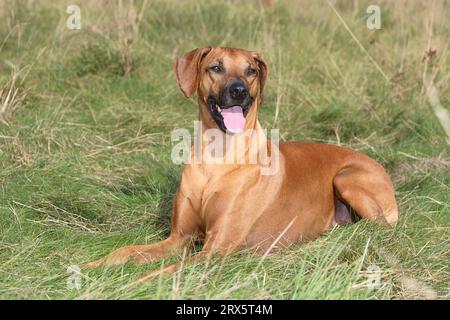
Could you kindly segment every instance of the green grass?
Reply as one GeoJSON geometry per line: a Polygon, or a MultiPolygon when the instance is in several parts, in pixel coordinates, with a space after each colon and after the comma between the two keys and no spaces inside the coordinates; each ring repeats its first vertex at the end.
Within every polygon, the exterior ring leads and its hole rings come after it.
{"type": "MultiPolygon", "coordinates": [[[[450,223],[449,209],[450,159],[445,134],[427,101],[422,84],[423,70],[433,74],[444,106],[448,108],[450,101],[450,58],[448,42],[450,27],[446,14],[450,9],[450,3],[435,1],[434,7],[427,1],[375,1],[382,8],[382,30],[372,31],[366,28],[366,9],[369,2],[335,1],[335,7],[356,37],[388,78],[384,77],[350,35],[326,1],[275,1],[272,7],[264,9],[256,1],[140,1],[124,7],[141,20],[136,25],[117,17],[117,3],[106,6],[96,1],[81,1],[82,30],[66,30],[66,3],[62,1],[9,1],[0,2],[0,90],[11,84],[13,64],[16,68],[17,102],[0,123],[0,298],[12,299],[147,298],[380,299],[450,298],[450,223]],[[100,269],[83,273],[81,291],[67,289],[68,265],[79,265],[100,257],[121,246],[155,242],[167,236],[170,218],[171,200],[177,188],[182,168],[171,163],[170,132],[176,128],[192,128],[197,112],[195,101],[183,98],[172,74],[171,61],[176,55],[205,44],[239,47],[260,51],[269,64],[270,74],[259,122],[266,128],[280,128],[282,140],[318,141],[349,146],[376,159],[385,166],[393,178],[400,214],[398,226],[392,231],[363,221],[349,227],[340,227],[312,242],[287,248],[264,259],[248,251],[188,267],[176,276],[162,277],[140,287],[129,286],[143,272],[161,267],[160,263],[141,266],[128,265],[100,269]],[[356,275],[373,264],[382,269],[381,289],[375,290],[353,286],[364,281],[356,275]],[[420,61],[429,46],[438,50],[428,63],[420,61]],[[119,30],[136,30],[131,41],[119,30]]],[[[182,257],[174,257],[164,263],[177,262],[182,257]]]]}

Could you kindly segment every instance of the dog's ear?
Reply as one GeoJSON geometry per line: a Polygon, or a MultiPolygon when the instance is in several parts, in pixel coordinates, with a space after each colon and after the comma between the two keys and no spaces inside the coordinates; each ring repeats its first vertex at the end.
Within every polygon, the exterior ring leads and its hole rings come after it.
{"type": "Polygon", "coordinates": [[[182,91],[186,97],[190,97],[197,91],[199,78],[198,80],[199,65],[202,59],[211,51],[211,47],[202,47],[189,52],[178,58],[173,61],[173,67],[176,77],[178,83],[182,91]]]}
{"type": "Polygon", "coordinates": [[[260,54],[255,52],[254,54],[253,52],[253,57],[258,65],[259,82],[260,92],[260,105],[262,105],[264,97],[264,89],[266,81],[268,77],[268,74],[269,70],[267,64],[264,60],[260,55],[260,54]]]}

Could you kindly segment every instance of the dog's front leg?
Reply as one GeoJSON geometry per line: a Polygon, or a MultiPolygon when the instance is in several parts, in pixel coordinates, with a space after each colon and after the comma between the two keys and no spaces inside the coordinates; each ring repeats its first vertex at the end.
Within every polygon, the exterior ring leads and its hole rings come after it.
{"type": "MultiPolygon", "coordinates": [[[[176,272],[189,265],[195,264],[195,263],[209,259],[212,255],[217,254],[222,256],[226,256],[238,250],[242,246],[249,229],[236,227],[232,228],[232,224],[225,222],[226,219],[220,219],[211,230],[207,231],[204,245],[202,251],[195,255],[187,258],[180,262],[167,266],[162,269],[155,270],[145,273],[138,279],[136,283],[141,283],[152,280],[154,278],[162,274],[167,274],[176,272]]],[[[226,217],[229,215],[223,215],[226,217]]]]}
{"type": "Polygon", "coordinates": [[[84,265],[84,268],[95,268],[104,265],[119,265],[131,261],[137,263],[147,263],[163,259],[171,255],[178,253],[187,245],[191,244],[193,239],[197,237],[200,231],[200,225],[198,216],[194,210],[191,199],[187,197],[179,190],[174,201],[172,220],[171,233],[168,238],[160,242],[154,244],[138,245],[129,246],[117,249],[107,256],[100,259],[84,265]]]}
{"type": "Polygon", "coordinates": [[[136,263],[145,263],[162,259],[178,251],[178,248],[183,246],[184,242],[184,238],[179,237],[175,235],[172,235],[159,243],[144,245],[136,245],[124,247],[115,250],[105,257],[86,264],[83,268],[89,269],[98,267],[104,265],[118,265],[123,264],[129,261],[132,261],[136,263]]]}

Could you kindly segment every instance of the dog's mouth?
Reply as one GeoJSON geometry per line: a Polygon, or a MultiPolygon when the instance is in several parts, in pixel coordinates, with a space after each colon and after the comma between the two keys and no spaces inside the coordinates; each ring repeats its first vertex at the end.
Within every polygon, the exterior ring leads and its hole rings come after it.
{"type": "Polygon", "coordinates": [[[208,105],[210,109],[211,114],[213,118],[221,130],[225,132],[230,134],[239,133],[243,132],[245,127],[246,121],[246,116],[251,103],[244,105],[220,106],[217,102],[213,97],[208,97],[208,105]]]}

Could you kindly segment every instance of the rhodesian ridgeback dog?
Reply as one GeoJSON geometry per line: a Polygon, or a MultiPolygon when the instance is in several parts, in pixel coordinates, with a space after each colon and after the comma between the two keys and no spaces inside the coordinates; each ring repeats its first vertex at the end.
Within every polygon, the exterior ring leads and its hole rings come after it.
{"type": "MultiPolygon", "coordinates": [[[[257,118],[258,109],[262,104],[264,89],[268,75],[268,66],[259,53],[239,49],[202,47],[185,54],[174,61],[174,71],[179,85],[186,98],[198,93],[199,115],[202,126],[197,137],[201,148],[206,148],[211,141],[211,135],[207,135],[208,130],[214,130],[215,137],[231,140],[231,163],[193,161],[185,165],[178,191],[174,200],[170,236],[159,243],[124,247],[114,251],[106,257],[88,264],[89,268],[103,265],[122,264],[128,261],[143,263],[163,259],[182,250],[194,240],[203,241],[203,249],[193,259],[214,253],[227,255],[240,249],[270,250],[290,244],[314,239],[337,224],[346,224],[354,221],[353,217],[374,220],[394,227],[398,219],[398,214],[394,191],[390,178],[382,166],[369,157],[346,148],[321,143],[288,142],[275,145],[265,137],[257,118]],[[266,175],[261,171],[267,165],[258,160],[253,163],[242,162],[236,155],[236,140],[249,130],[245,136],[248,143],[238,149],[246,160],[253,152],[251,146],[258,145],[255,150],[266,151],[270,158],[269,162],[277,162],[276,170],[266,175]]],[[[194,161],[200,150],[192,146],[189,159],[194,161]]],[[[180,265],[175,263],[161,271],[176,271],[180,265]]],[[[160,271],[143,276],[144,281],[160,271]]]]}

